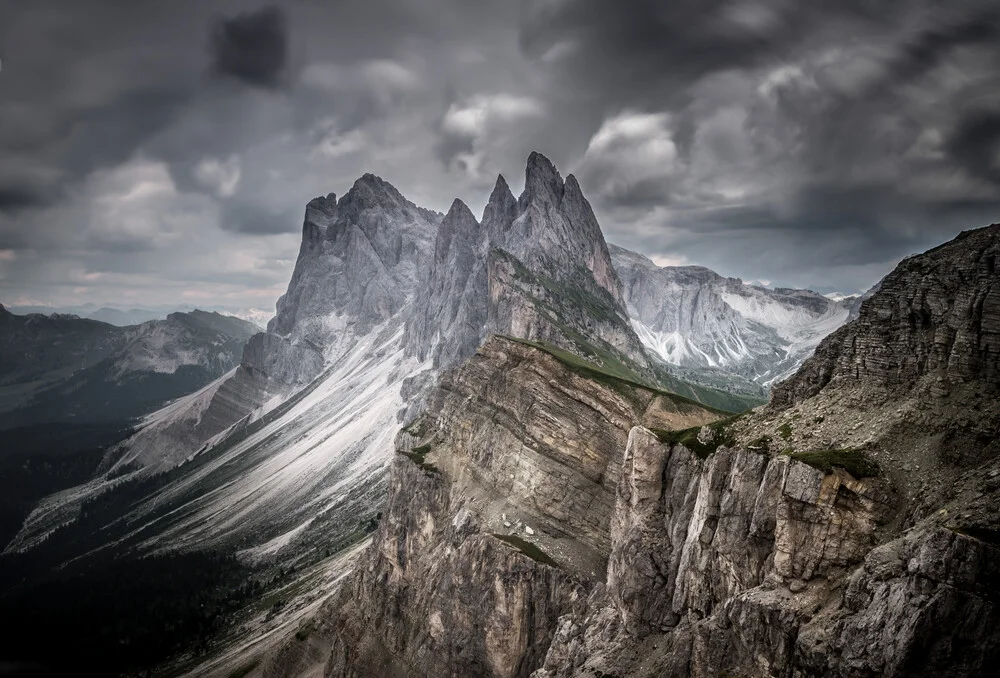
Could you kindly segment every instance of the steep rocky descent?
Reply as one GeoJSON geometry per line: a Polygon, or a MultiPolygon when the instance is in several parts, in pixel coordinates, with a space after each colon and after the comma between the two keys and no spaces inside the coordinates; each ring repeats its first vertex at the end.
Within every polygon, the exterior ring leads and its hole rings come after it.
{"type": "Polygon", "coordinates": [[[544,358],[492,341],[464,367],[442,378],[421,425],[401,435],[390,482],[390,503],[375,543],[320,622],[328,677],[461,675],[558,677],[589,676],[986,676],[1000,659],[1000,456],[997,449],[998,389],[993,342],[1000,325],[990,301],[999,277],[991,263],[1000,231],[995,225],[903,263],[865,304],[859,321],[824,342],[822,349],[766,410],[701,428],[675,421],[657,434],[644,419],[643,398],[628,399],[605,384],[551,371],[544,358]],[[882,338],[876,361],[863,368],[847,358],[864,337],[882,338]],[[934,363],[916,360],[923,337],[954,337],[934,363]],[[941,390],[929,363],[950,380],[941,390]],[[936,311],[920,316],[923,300],[934,300],[936,311]]]}
{"type": "Polygon", "coordinates": [[[516,201],[502,176],[498,178],[480,225],[460,200],[454,204],[438,233],[434,259],[427,276],[428,300],[407,328],[408,350],[420,357],[431,356],[436,367],[447,367],[469,357],[490,333],[547,341],[599,362],[623,361],[652,377],[649,358],[629,324],[622,298],[622,286],[613,267],[606,242],[590,206],[572,174],[564,181],[550,161],[539,153],[531,153],[526,166],[524,191],[516,201]]]}
{"type": "Polygon", "coordinates": [[[685,428],[714,421],[722,415],[689,401],[606,375],[599,381],[585,376],[578,364],[562,362],[556,355],[526,342],[493,337],[462,367],[446,374],[432,394],[427,414],[399,434],[388,502],[378,534],[362,568],[353,574],[334,605],[338,619],[326,621],[337,628],[328,675],[413,676],[421,675],[524,676],[542,661],[558,617],[581,606],[594,583],[602,578],[610,546],[610,525],[621,460],[629,428],[640,422],[656,427],[685,428]]]}
{"type": "Polygon", "coordinates": [[[647,258],[619,247],[611,246],[612,261],[624,284],[624,296],[633,325],[644,344],[669,363],[689,368],[712,368],[748,378],[766,386],[776,383],[793,373],[824,337],[848,320],[853,299],[836,301],[807,290],[771,289],[744,284],[740,279],[723,277],[706,268],[697,266],[677,266],[659,267],[647,258]]]}
{"type": "Polygon", "coordinates": [[[590,600],[586,613],[564,617],[539,678],[604,674],[639,676],[785,675],[796,676],[990,676],[1000,656],[1000,409],[997,346],[1000,310],[994,298],[1000,278],[994,264],[1000,248],[1000,225],[960,234],[954,241],[901,263],[862,304],[858,319],[828,337],[794,377],[774,389],[771,406],[727,427],[736,447],[719,449],[700,473],[702,487],[722,487],[719,498],[700,503],[709,519],[676,531],[678,493],[670,485],[685,474],[674,466],[684,448],[665,446],[639,428],[632,431],[616,513],[622,545],[613,546],[606,591],[590,600]],[[651,597],[667,572],[664,598],[651,597]],[[728,480],[718,481],[719,466],[733,469],[728,480]],[[694,578],[685,584],[680,574],[694,565],[694,578]],[[684,552],[696,544],[696,557],[686,562],[684,552]]]}

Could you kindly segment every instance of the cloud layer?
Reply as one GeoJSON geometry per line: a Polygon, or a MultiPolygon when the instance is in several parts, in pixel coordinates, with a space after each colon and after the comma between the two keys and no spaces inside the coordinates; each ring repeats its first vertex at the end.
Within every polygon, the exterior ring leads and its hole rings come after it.
{"type": "Polygon", "coordinates": [[[46,3],[6,3],[0,15],[0,302],[234,303],[269,307],[284,288],[296,253],[304,203],[316,195],[343,191],[363,172],[379,173],[415,202],[443,211],[456,195],[480,209],[498,172],[519,184],[526,154],[537,149],[580,178],[610,240],[666,261],[699,263],[745,279],[850,292],[866,288],[904,256],[950,238],[960,230],[999,220],[1000,194],[1000,12],[993,0],[915,0],[822,2],[818,0],[526,0],[518,4],[460,0],[344,0],[338,3],[223,0],[54,1],[46,3]]]}

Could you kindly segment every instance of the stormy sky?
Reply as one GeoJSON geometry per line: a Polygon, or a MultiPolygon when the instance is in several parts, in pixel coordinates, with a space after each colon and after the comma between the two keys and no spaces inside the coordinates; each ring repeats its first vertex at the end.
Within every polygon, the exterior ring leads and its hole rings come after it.
{"type": "Polygon", "coordinates": [[[667,264],[696,263],[742,279],[850,293],[868,288],[904,256],[943,242],[961,230],[1000,221],[1000,9],[995,0],[615,0],[291,0],[266,4],[243,0],[42,0],[0,4],[0,303],[220,304],[268,308],[285,289],[297,249],[304,205],[313,196],[345,192],[362,172],[376,172],[417,204],[444,211],[456,196],[480,212],[499,171],[519,190],[528,153],[536,149],[579,178],[609,240],[667,264]]]}

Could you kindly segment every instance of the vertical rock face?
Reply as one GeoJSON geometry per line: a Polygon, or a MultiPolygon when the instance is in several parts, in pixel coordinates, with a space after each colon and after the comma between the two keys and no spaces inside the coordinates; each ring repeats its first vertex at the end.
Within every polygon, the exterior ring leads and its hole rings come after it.
{"type": "Polygon", "coordinates": [[[771,405],[781,408],[814,395],[828,385],[869,384],[885,387],[908,387],[921,378],[932,376],[940,379],[939,391],[947,390],[950,383],[978,382],[995,388],[1000,380],[1000,224],[962,233],[958,238],[929,252],[906,259],[881,282],[880,290],[861,305],[857,320],[827,338],[798,373],[775,390],[771,405]]]}
{"type": "Polygon", "coordinates": [[[350,333],[358,336],[395,315],[415,288],[423,268],[431,258],[440,215],[418,207],[404,198],[394,187],[376,176],[368,174],[357,180],[349,192],[335,205],[331,196],[314,200],[307,205],[303,242],[288,290],[278,301],[276,315],[269,325],[269,331],[280,336],[292,336],[323,347],[334,344],[347,325],[351,325],[350,333]],[[331,322],[331,318],[343,318],[341,322],[331,322]]]}
{"type": "Polygon", "coordinates": [[[585,598],[602,577],[611,544],[610,527],[622,456],[630,426],[641,421],[663,425],[708,423],[719,415],[694,405],[623,381],[596,382],[578,375],[552,355],[530,345],[495,337],[463,366],[444,375],[427,408],[428,413],[399,435],[387,506],[378,535],[362,567],[352,575],[335,606],[337,634],[327,676],[527,676],[542,663],[560,616],[584,608],[585,598]]]}
{"type": "Polygon", "coordinates": [[[487,308],[484,302],[487,288],[486,271],[482,264],[485,241],[480,225],[466,205],[456,199],[438,230],[426,285],[419,295],[421,302],[407,324],[406,343],[421,360],[431,357],[435,366],[456,364],[473,353],[482,341],[487,318],[487,308]]]}
{"type": "MultiPolygon", "coordinates": [[[[935,418],[991,430],[997,382],[993,339],[1000,327],[990,301],[997,279],[990,260],[998,228],[991,227],[919,257],[919,286],[907,285],[914,260],[907,260],[862,307],[860,319],[823,343],[830,377],[810,382],[811,392],[793,384],[816,371],[814,358],[776,398],[792,398],[793,417],[773,408],[704,427],[714,415],[670,410],[651,392],[563,364],[533,347],[497,338],[464,365],[441,379],[422,419],[399,435],[390,486],[390,506],[374,543],[321,625],[333,649],[324,668],[328,677],[473,675],[554,678],[606,676],[671,677],[735,675],[757,677],[986,676],[1000,659],[1000,512],[1000,458],[994,443],[953,468],[946,453],[932,463],[946,487],[913,509],[914,481],[934,480],[894,456],[908,445],[897,428],[872,433],[862,449],[830,449],[823,440],[793,431],[793,425],[855,431],[896,411],[898,401],[857,399],[853,390],[859,383],[917,390],[933,369],[963,381],[962,399],[939,393],[935,418]],[[856,347],[882,338],[875,360],[866,363],[856,347]],[[806,423],[801,420],[816,402],[828,409],[806,423]]],[[[551,203],[560,197],[549,180],[536,189],[551,203]]],[[[912,445],[922,450],[924,431],[914,428],[912,445]]],[[[964,441],[936,441],[947,453],[964,441]]]]}

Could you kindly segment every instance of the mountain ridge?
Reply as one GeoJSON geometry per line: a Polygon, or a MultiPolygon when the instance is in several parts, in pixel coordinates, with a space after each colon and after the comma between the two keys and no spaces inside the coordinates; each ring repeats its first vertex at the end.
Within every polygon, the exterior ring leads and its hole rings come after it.
{"type": "Polygon", "coordinates": [[[902,263],[862,305],[859,318],[827,338],[792,378],[774,391],[771,407],[714,423],[672,421],[663,429],[623,414],[627,393],[593,393],[601,381],[551,376],[549,358],[491,339],[465,364],[443,374],[421,419],[397,435],[387,511],[371,544],[341,589],[312,620],[316,639],[289,642],[265,660],[266,675],[301,675],[319,665],[329,678],[455,674],[515,678],[775,676],[983,676],[1000,657],[1000,546],[1000,437],[1000,380],[999,225],[994,225],[902,263]],[[608,483],[615,499],[594,497],[594,482],[608,483]],[[510,409],[529,413],[527,421],[511,426],[510,409]],[[857,350],[874,341],[871,362],[857,350]],[[552,445],[552,460],[532,458],[552,445]]]}
{"type": "Polygon", "coordinates": [[[250,337],[236,369],[145,418],[139,431],[106,452],[97,475],[85,484],[48,497],[38,503],[4,553],[20,562],[83,546],[73,565],[80,568],[111,549],[122,562],[140,555],[166,559],[180,553],[229,553],[234,578],[213,589],[220,596],[237,596],[248,578],[300,587],[319,580],[308,596],[283,610],[250,612],[253,622],[230,629],[236,644],[266,637],[301,618],[350,568],[350,561],[377,524],[385,501],[389,467],[395,463],[392,435],[422,415],[440,372],[460,366],[486,342],[504,346],[500,333],[544,346],[515,349],[532,357],[525,364],[546,364],[562,351],[605,372],[628,375],[625,399],[637,383],[671,384],[689,398],[728,409],[744,409],[749,401],[666,378],[631,326],[619,278],[592,210],[572,175],[564,181],[549,161],[536,153],[526,167],[526,190],[516,199],[500,175],[480,223],[459,199],[445,215],[419,208],[374,174],[361,177],[339,200],[334,193],[310,201],[305,210],[300,251],[287,290],[266,330],[250,337]]]}

